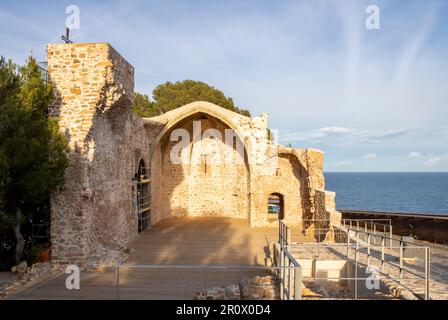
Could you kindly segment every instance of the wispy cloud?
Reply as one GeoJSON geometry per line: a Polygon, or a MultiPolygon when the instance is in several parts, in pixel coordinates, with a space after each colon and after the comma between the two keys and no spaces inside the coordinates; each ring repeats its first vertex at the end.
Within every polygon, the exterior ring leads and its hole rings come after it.
{"type": "Polygon", "coordinates": [[[337,166],[344,166],[349,165],[352,163],[349,161],[338,161],[340,162],[336,162],[332,165],[337,166]]]}
{"type": "Polygon", "coordinates": [[[433,156],[431,157],[423,163],[425,164],[423,165],[429,166],[433,166],[437,164],[441,161],[442,158],[438,156],[433,156]]]}
{"type": "MultiPolygon", "coordinates": [[[[381,9],[381,30],[371,32],[365,28],[365,7],[373,2],[366,0],[332,0],[236,1],[170,1],[116,0],[95,2],[78,0],[81,11],[81,29],[72,32],[74,42],[110,42],[135,68],[135,89],[149,95],[156,86],[166,81],[193,79],[210,83],[232,97],[238,106],[249,109],[253,115],[269,112],[271,127],[281,130],[280,143],[292,143],[298,147],[316,147],[326,152],[326,163],[350,170],[448,170],[448,156],[443,156],[448,147],[447,107],[448,57],[448,19],[448,0],[414,0],[374,1],[381,9]],[[378,161],[361,160],[362,154],[375,151],[380,156],[378,161]],[[407,156],[412,152],[418,152],[421,157],[407,156]]],[[[45,44],[60,41],[60,35],[64,32],[65,2],[0,0],[0,53],[20,63],[24,62],[31,49],[40,60],[44,60],[45,44]]]]}
{"type": "Polygon", "coordinates": [[[279,141],[282,142],[310,142],[308,143],[327,145],[329,144],[334,145],[355,145],[378,142],[393,139],[407,134],[411,131],[407,129],[399,129],[382,131],[380,130],[371,130],[351,128],[335,126],[330,126],[314,130],[297,132],[284,132],[280,133],[279,141]]]}
{"type": "Polygon", "coordinates": [[[414,151],[410,152],[409,152],[407,156],[409,158],[417,158],[421,156],[422,155],[418,152],[414,151]]]}
{"type": "Polygon", "coordinates": [[[395,83],[401,83],[406,76],[414,60],[418,53],[425,43],[425,42],[432,31],[434,25],[435,19],[436,6],[433,2],[432,5],[430,5],[424,21],[421,25],[420,29],[411,40],[409,44],[405,48],[399,61],[398,64],[395,76],[395,83]]]}
{"type": "Polygon", "coordinates": [[[375,153],[367,153],[363,155],[362,158],[362,159],[373,160],[378,158],[378,155],[375,153]]]}
{"type": "Polygon", "coordinates": [[[342,24],[342,32],[346,53],[345,57],[346,83],[347,89],[349,93],[355,89],[356,79],[358,75],[361,56],[362,46],[361,32],[363,27],[363,23],[362,19],[365,17],[361,14],[364,11],[361,3],[353,1],[342,1],[338,3],[336,12],[338,13],[342,24]]]}

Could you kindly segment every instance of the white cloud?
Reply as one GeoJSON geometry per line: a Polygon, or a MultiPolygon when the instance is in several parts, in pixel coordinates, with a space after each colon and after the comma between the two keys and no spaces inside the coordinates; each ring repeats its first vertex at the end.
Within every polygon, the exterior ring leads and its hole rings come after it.
{"type": "Polygon", "coordinates": [[[365,159],[374,160],[372,159],[377,159],[378,157],[378,155],[374,153],[368,153],[364,154],[362,158],[365,159]]]}
{"type": "Polygon", "coordinates": [[[436,156],[432,156],[434,157],[431,157],[426,161],[423,163],[427,166],[433,166],[440,162],[441,158],[442,157],[436,156]]]}
{"type": "Polygon", "coordinates": [[[428,37],[432,31],[434,24],[436,7],[433,4],[429,9],[425,21],[421,25],[421,29],[416,34],[405,49],[398,63],[398,66],[395,77],[395,81],[398,83],[403,80],[411,66],[413,61],[424,44],[428,37]]]}
{"type": "Polygon", "coordinates": [[[354,88],[359,71],[359,68],[361,60],[362,46],[361,28],[363,15],[356,14],[360,11],[362,5],[356,2],[342,1],[338,3],[336,11],[339,15],[342,26],[342,36],[343,36],[346,53],[345,69],[346,75],[346,82],[349,94],[354,88]]]}
{"type": "Polygon", "coordinates": [[[343,166],[351,164],[351,162],[349,161],[339,161],[341,162],[337,162],[332,165],[336,166],[343,166]]]}
{"type": "Polygon", "coordinates": [[[422,155],[418,152],[414,151],[410,152],[409,153],[407,156],[409,158],[417,158],[421,156],[422,155]]]}
{"type": "Polygon", "coordinates": [[[323,127],[323,128],[306,131],[298,132],[291,131],[287,132],[282,132],[279,137],[279,142],[304,142],[304,141],[315,144],[334,145],[357,145],[369,143],[373,143],[391,139],[408,134],[411,131],[406,129],[390,130],[386,130],[382,131],[378,130],[370,130],[333,126],[323,127]]]}

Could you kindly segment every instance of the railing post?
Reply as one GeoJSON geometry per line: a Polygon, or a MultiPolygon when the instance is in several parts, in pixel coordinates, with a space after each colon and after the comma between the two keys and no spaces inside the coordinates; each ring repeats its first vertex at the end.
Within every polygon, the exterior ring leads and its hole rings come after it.
{"type": "Polygon", "coordinates": [[[393,242],[392,238],[393,240],[393,235],[391,222],[390,221],[389,230],[389,236],[390,240],[389,241],[389,245],[390,249],[392,249],[393,243],[391,242],[393,242]]]}
{"type": "Polygon", "coordinates": [[[367,235],[367,266],[370,266],[370,252],[371,254],[370,248],[371,242],[370,244],[371,240],[371,236],[369,232],[367,235]]]}
{"type": "Polygon", "coordinates": [[[403,242],[404,241],[400,240],[399,253],[399,278],[401,281],[403,274],[403,242]]]}
{"type": "Polygon", "coordinates": [[[357,242],[355,250],[355,300],[357,300],[358,296],[358,247],[358,242],[357,242]]]}
{"type": "Polygon", "coordinates": [[[291,231],[289,227],[287,229],[287,234],[286,245],[289,245],[287,246],[291,245],[291,231]]]}
{"type": "Polygon", "coordinates": [[[376,245],[376,225],[374,222],[373,227],[374,241],[374,245],[376,245]]]}
{"type": "Polygon", "coordinates": [[[347,237],[347,260],[349,257],[350,244],[350,240],[349,231],[351,230],[347,230],[347,235],[346,233],[347,237]]]}
{"type": "Polygon", "coordinates": [[[279,222],[278,237],[280,245],[281,245],[281,226],[282,228],[281,223],[283,222],[279,221],[279,222]]]}
{"type": "Polygon", "coordinates": [[[425,247],[425,300],[429,300],[430,298],[430,291],[429,293],[430,287],[430,249],[429,247],[425,247]]]}
{"type": "Polygon", "coordinates": [[[301,267],[295,267],[294,270],[294,296],[295,300],[300,300],[302,299],[301,288],[301,267]]]}
{"type": "Polygon", "coordinates": [[[291,277],[291,262],[289,258],[288,259],[288,300],[292,300],[293,294],[292,296],[293,281],[293,277],[291,277]]]}
{"type": "Polygon", "coordinates": [[[385,251],[385,237],[382,237],[381,240],[381,273],[383,273],[384,267],[385,251]]]}
{"type": "Polygon", "coordinates": [[[284,255],[283,246],[280,246],[280,285],[280,295],[281,299],[284,299],[284,273],[285,275],[284,264],[285,257],[284,255]]]}
{"type": "Polygon", "coordinates": [[[120,283],[119,276],[119,265],[116,266],[115,274],[116,290],[116,296],[117,300],[120,300],[120,285],[119,281],[120,283]]]}

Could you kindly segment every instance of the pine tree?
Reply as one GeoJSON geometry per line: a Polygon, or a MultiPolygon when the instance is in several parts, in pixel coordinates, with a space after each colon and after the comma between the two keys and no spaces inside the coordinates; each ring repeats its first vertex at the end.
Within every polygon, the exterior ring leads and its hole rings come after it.
{"type": "Polygon", "coordinates": [[[153,117],[195,101],[205,101],[213,103],[219,106],[241,114],[250,117],[250,111],[236,107],[231,97],[226,97],[223,92],[203,82],[191,80],[186,80],[173,83],[171,82],[167,82],[156,87],[153,92],[153,101],[149,100],[148,96],[137,93],[136,92],[134,104],[134,112],[143,117],[153,117]]]}
{"type": "Polygon", "coordinates": [[[42,80],[40,70],[34,58],[30,57],[25,66],[18,68],[10,61],[6,62],[3,56],[0,60],[0,219],[0,223],[13,228],[16,240],[15,260],[18,264],[23,258],[24,240],[20,228],[25,218],[22,213],[21,206],[25,203],[38,203],[47,197],[63,180],[65,170],[68,164],[68,160],[66,155],[68,148],[64,137],[60,134],[56,121],[47,117],[47,110],[54,97],[50,86],[42,80]]]}

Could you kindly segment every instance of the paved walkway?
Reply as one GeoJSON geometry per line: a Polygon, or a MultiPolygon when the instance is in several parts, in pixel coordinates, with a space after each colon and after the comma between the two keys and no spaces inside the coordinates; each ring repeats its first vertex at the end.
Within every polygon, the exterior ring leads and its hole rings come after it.
{"type": "MultiPolygon", "coordinates": [[[[252,265],[263,266],[269,253],[268,244],[278,239],[278,228],[250,228],[246,220],[224,218],[208,217],[206,218],[181,218],[164,220],[146,231],[131,242],[129,246],[135,250],[123,265],[133,268],[122,268],[120,272],[120,299],[193,299],[196,291],[208,287],[226,285],[238,282],[243,276],[252,276],[263,272],[259,270],[221,270],[185,269],[163,269],[155,270],[135,267],[141,265],[193,265],[197,266],[214,265],[252,265]]],[[[81,272],[81,290],[67,290],[65,286],[66,273],[53,273],[29,283],[9,298],[16,299],[117,299],[115,269],[104,272],[81,272]]],[[[448,299],[448,246],[431,245],[431,275],[430,290],[432,299],[448,299]]],[[[346,250],[331,251],[332,259],[345,257],[346,250]]],[[[299,230],[292,229],[292,242],[302,241],[299,230]]]]}
{"type": "MultiPolygon", "coordinates": [[[[130,247],[136,249],[127,260],[124,266],[149,265],[196,265],[200,266],[211,265],[253,265],[264,266],[269,243],[278,240],[278,228],[251,228],[246,220],[226,218],[207,217],[205,218],[180,218],[163,220],[152,228],[147,230],[130,243],[130,247]]],[[[260,270],[213,270],[191,269],[176,270],[170,269],[152,270],[141,268],[121,268],[120,273],[120,298],[151,299],[190,299],[194,298],[195,291],[200,290],[205,286],[228,285],[240,280],[242,276],[252,276],[261,272],[260,270]]],[[[115,284],[115,270],[110,270],[106,272],[81,272],[81,290],[67,290],[65,286],[66,274],[62,273],[52,274],[31,283],[9,298],[16,299],[115,299],[117,295],[115,284]]]]}

